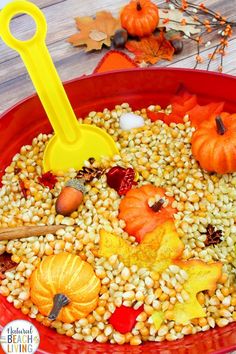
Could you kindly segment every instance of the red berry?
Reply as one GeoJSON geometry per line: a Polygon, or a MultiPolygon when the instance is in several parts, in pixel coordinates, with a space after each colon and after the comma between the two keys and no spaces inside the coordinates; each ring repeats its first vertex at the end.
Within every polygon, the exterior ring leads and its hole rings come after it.
{"type": "Polygon", "coordinates": [[[107,182],[109,186],[117,191],[119,195],[123,195],[125,194],[131,189],[133,184],[135,184],[134,180],[135,174],[134,169],[130,168],[125,169],[125,168],[118,166],[116,166],[110,169],[106,175],[107,177],[107,182]]]}

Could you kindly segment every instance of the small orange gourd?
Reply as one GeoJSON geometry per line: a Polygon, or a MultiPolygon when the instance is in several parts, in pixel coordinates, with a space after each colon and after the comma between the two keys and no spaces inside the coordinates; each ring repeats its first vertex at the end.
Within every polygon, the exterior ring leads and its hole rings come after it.
{"type": "Polygon", "coordinates": [[[151,35],[158,25],[159,19],[158,7],[153,3],[149,0],[131,0],[131,2],[124,7],[121,13],[120,18],[122,27],[127,30],[128,33],[133,36],[143,37],[146,36],[151,35]]]}
{"type": "Polygon", "coordinates": [[[231,173],[236,172],[236,114],[224,113],[219,116],[203,122],[193,135],[191,145],[192,143],[192,153],[195,158],[203,169],[210,172],[216,172],[220,174],[231,173]]]}
{"type": "Polygon", "coordinates": [[[141,187],[133,189],[127,192],[123,200],[121,201],[119,211],[119,218],[124,220],[126,223],[125,231],[131,235],[135,236],[138,242],[141,242],[144,236],[166,221],[172,219],[173,215],[176,211],[171,205],[174,199],[166,196],[165,194],[165,190],[161,188],[158,188],[150,184],[141,187]],[[151,207],[150,207],[148,203],[149,199],[155,197],[157,194],[161,199],[151,207]],[[164,202],[164,197],[168,202],[168,206],[163,206],[164,202]]]}
{"type": "Polygon", "coordinates": [[[100,281],[96,276],[90,264],[81,260],[79,256],[65,252],[44,258],[37,269],[33,273],[30,279],[31,299],[33,303],[37,306],[40,313],[52,320],[57,319],[62,322],[71,323],[86,316],[96,308],[100,289],[100,281]]]}

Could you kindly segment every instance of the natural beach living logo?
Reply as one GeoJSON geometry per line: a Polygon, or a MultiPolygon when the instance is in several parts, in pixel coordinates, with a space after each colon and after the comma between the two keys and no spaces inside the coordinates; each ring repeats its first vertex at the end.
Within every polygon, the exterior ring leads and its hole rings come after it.
{"type": "Polygon", "coordinates": [[[20,354],[18,353],[32,354],[36,352],[38,348],[40,342],[40,338],[39,333],[35,326],[31,322],[23,320],[16,320],[7,324],[3,329],[1,334],[0,341],[3,351],[7,354],[20,354]]]}

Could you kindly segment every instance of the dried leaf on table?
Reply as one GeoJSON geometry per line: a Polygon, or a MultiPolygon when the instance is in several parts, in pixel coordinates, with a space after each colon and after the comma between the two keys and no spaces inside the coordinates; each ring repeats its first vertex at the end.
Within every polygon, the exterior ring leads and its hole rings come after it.
{"type": "Polygon", "coordinates": [[[171,61],[174,53],[174,49],[168,40],[167,41],[162,31],[158,36],[151,35],[153,36],[143,38],[139,41],[133,40],[127,42],[126,47],[129,51],[135,53],[135,62],[140,63],[147,62],[151,64],[156,64],[159,60],[163,59],[171,61]]]}
{"type": "Polygon", "coordinates": [[[85,45],[87,46],[86,51],[96,50],[100,50],[103,44],[109,47],[111,46],[111,38],[115,33],[117,29],[121,28],[120,20],[113,17],[111,13],[106,11],[96,12],[96,18],[94,19],[91,17],[85,16],[87,17],[79,17],[75,18],[77,27],[80,32],[73,35],[69,37],[68,42],[75,46],[80,46],[85,45]]]}
{"type": "Polygon", "coordinates": [[[200,29],[195,26],[199,23],[192,18],[192,17],[185,14],[179,10],[177,9],[159,9],[159,15],[160,19],[158,24],[158,28],[166,27],[166,31],[171,30],[179,31],[184,32],[187,36],[191,36],[191,35],[200,33],[200,29]]]}

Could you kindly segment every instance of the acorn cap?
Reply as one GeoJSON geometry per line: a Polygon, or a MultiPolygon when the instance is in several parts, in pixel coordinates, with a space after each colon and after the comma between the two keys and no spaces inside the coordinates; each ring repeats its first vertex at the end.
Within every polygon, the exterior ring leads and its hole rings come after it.
{"type": "Polygon", "coordinates": [[[82,179],[72,179],[68,181],[67,181],[65,185],[65,187],[70,187],[82,192],[84,195],[86,192],[86,188],[84,184],[85,181],[82,179]]]}

